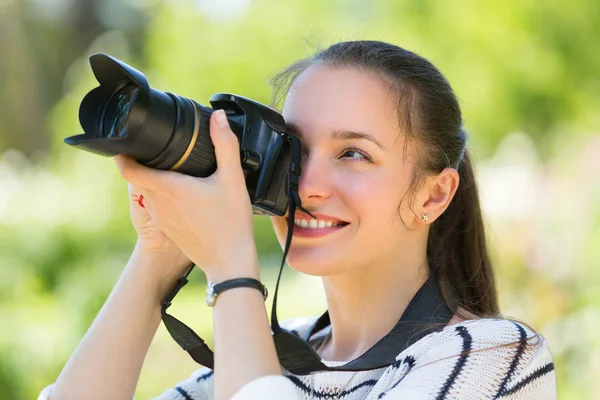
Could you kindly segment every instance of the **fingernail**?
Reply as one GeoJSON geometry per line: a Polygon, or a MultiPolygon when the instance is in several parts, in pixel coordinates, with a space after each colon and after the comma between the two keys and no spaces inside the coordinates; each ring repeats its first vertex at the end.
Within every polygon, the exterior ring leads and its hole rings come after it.
{"type": "Polygon", "coordinates": [[[217,110],[216,112],[215,110],[216,116],[216,121],[219,127],[222,128],[228,128],[229,126],[226,115],[224,110],[217,110]]]}

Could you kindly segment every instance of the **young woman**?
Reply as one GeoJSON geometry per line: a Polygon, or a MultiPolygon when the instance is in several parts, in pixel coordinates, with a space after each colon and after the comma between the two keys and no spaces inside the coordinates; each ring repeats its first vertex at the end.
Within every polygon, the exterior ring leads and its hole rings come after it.
{"type": "MultiPolygon", "coordinates": [[[[288,92],[282,113],[290,130],[301,138],[304,151],[299,193],[305,212],[296,212],[293,241],[287,260],[296,271],[322,277],[329,312],[317,320],[296,319],[282,324],[310,344],[325,367],[297,375],[280,366],[261,291],[248,286],[220,292],[214,305],[215,369],[202,368],[157,399],[497,399],[556,399],[555,374],[551,354],[544,338],[522,324],[500,317],[492,268],[487,251],[482,217],[459,104],[448,82],[432,64],[417,55],[394,45],[372,41],[338,43],[306,60],[295,63],[276,77],[277,93],[288,92]],[[407,323],[405,314],[423,312],[423,328],[427,325],[428,310],[437,315],[440,309],[452,310],[425,334],[412,331],[403,337],[399,333],[407,323]],[[431,308],[425,300],[439,293],[444,305],[431,308]]],[[[252,213],[240,163],[237,141],[221,111],[213,112],[210,129],[218,164],[217,172],[205,179],[146,168],[127,158],[115,157],[120,173],[130,184],[131,216],[138,235],[137,245],[110,297],[54,385],[42,392],[53,400],[82,399],[132,399],[144,358],[160,321],[160,302],[191,262],[203,270],[211,284],[238,278],[260,278],[252,227],[252,213]]],[[[289,228],[286,216],[272,218],[274,230],[283,245],[289,228]]]]}

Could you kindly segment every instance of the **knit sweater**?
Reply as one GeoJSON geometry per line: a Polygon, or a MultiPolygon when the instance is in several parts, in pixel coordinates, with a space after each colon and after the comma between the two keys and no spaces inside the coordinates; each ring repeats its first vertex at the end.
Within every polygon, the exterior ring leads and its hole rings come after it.
{"type": "MultiPolygon", "coordinates": [[[[492,399],[556,399],[556,379],[553,361],[547,342],[542,336],[522,325],[508,320],[490,318],[460,322],[427,335],[397,355],[395,362],[387,367],[368,371],[327,371],[305,376],[296,376],[286,371],[280,376],[265,376],[250,382],[236,393],[234,400],[262,399],[266,400],[285,399],[293,400],[326,399],[354,400],[397,399],[454,399],[469,400],[492,399]]],[[[213,398],[213,371],[206,368],[199,368],[189,377],[153,400],[207,400],[213,398]]],[[[285,321],[282,326],[297,333],[303,337],[314,323],[315,318],[303,318],[285,321]]],[[[329,334],[330,326],[314,334],[309,343],[317,346],[329,334]]],[[[347,362],[321,360],[327,366],[339,366],[347,362]]],[[[51,385],[40,394],[39,400],[46,400],[51,390],[51,385]]]]}

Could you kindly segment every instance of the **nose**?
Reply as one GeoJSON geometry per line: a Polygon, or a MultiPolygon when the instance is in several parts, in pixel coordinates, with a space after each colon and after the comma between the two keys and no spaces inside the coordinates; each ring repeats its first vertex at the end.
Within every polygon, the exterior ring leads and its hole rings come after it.
{"type": "Polygon", "coordinates": [[[308,207],[312,204],[330,198],[332,194],[333,184],[331,177],[331,168],[326,161],[325,157],[319,157],[316,153],[312,153],[302,161],[302,170],[299,182],[299,194],[304,207],[308,207]]]}

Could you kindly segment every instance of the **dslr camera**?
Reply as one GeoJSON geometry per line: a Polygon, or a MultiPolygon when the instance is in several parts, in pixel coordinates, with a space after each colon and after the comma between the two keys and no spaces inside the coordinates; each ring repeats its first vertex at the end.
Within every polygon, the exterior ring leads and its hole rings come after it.
{"type": "Polygon", "coordinates": [[[237,136],[240,147],[240,161],[243,171],[254,214],[265,215],[285,215],[291,195],[297,195],[297,188],[301,167],[301,144],[296,136],[287,132],[282,114],[272,108],[247,98],[229,93],[217,93],[210,98],[211,107],[202,105],[192,99],[151,88],[145,76],[139,71],[119,60],[106,54],[99,53],[90,56],[90,64],[99,86],[88,92],[80,104],[79,119],[84,133],[63,139],[69,145],[104,156],[126,155],[151,168],[174,171],[198,177],[207,177],[217,169],[214,148],[209,135],[209,122],[212,112],[218,109],[224,110],[232,130],[237,136]]]}

